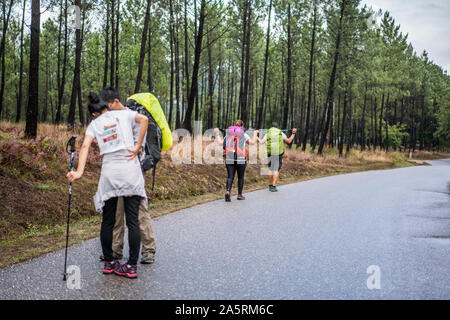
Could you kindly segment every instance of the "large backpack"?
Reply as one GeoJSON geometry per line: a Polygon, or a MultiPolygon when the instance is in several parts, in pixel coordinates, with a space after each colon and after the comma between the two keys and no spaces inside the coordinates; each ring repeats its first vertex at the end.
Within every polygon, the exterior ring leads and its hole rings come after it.
{"type": "Polygon", "coordinates": [[[232,164],[236,161],[239,163],[245,163],[247,158],[247,152],[245,148],[245,143],[246,141],[244,137],[245,132],[243,128],[235,126],[232,126],[227,129],[227,134],[226,138],[224,142],[224,148],[226,156],[226,164],[232,164]]]}
{"type": "Polygon", "coordinates": [[[284,141],[282,136],[282,132],[279,128],[271,127],[267,132],[267,151],[268,155],[282,155],[284,152],[284,141]]]}
{"type": "Polygon", "coordinates": [[[149,120],[144,153],[140,160],[142,169],[145,172],[153,168],[152,176],[153,174],[152,190],[154,189],[156,166],[161,159],[161,152],[168,149],[172,146],[172,134],[163,111],[157,99],[150,93],[139,93],[128,98],[125,104],[126,107],[141,114],[146,116],[149,120]]]}

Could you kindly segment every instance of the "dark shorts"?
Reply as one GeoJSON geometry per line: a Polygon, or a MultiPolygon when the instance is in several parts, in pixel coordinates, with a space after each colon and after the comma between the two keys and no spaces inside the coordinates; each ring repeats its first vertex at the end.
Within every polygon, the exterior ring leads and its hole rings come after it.
{"type": "Polygon", "coordinates": [[[268,155],[268,162],[269,170],[274,172],[278,172],[281,168],[282,166],[282,162],[283,154],[279,155],[268,155]]]}

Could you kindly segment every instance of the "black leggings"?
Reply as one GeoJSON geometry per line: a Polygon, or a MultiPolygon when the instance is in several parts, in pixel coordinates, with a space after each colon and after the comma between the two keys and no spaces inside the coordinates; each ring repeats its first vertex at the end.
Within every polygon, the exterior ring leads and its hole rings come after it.
{"type": "Polygon", "coordinates": [[[239,164],[235,163],[233,164],[226,164],[227,172],[228,172],[227,185],[226,184],[227,191],[231,191],[235,175],[236,170],[237,171],[238,177],[238,194],[242,194],[244,183],[244,177],[246,168],[246,164],[239,164]]]}
{"type": "MultiPolygon", "coordinates": [[[[133,265],[137,264],[140,249],[141,239],[138,216],[141,197],[137,196],[133,196],[129,197],[123,197],[124,201],[124,206],[126,218],[126,224],[128,228],[129,256],[128,264],[133,265]]],[[[106,201],[103,210],[103,218],[101,227],[100,238],[105,261],[113,261],[113,252],[112,248],[113,236],[113,230],[115,223],[115,217],[118,197],[114,197],[106,201]]]]}

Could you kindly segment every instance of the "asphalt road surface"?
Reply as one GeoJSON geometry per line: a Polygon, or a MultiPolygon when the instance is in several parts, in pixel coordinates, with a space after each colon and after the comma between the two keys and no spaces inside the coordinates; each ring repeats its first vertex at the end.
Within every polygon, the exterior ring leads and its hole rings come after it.
{"type": "Polygon", "coordinates": [[[155,219],[153,223],[157,242],[156,262],[152,265],[139,265],[139,279],[131,280],[112,275],[104,276],[98,258],[101,252],[99,238],[69,247],[68,264],[80,269],[81,289],[69,289],[62,279],[64,260],[64,249],[24,263],[0,269],[0,299],[284,299],[450,299],[450,160],[430,161],[432,166],[409,167],[400,169],[357,173],[328,177],[279,187],[278,194],[263,190],[246,194],[248,200],[228,203],[221,200],[183,210],[155,219]]]}

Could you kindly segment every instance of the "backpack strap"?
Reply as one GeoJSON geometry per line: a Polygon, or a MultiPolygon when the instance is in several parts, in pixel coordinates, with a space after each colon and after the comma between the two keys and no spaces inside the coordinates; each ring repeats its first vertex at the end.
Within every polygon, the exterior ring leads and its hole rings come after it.
{"type": "Polygon", "coordinates": [[[156,167],[156,162],[153,167],[152,174],[152,191],[154,191],[155,179],[156,171],[155,173],[156,167]]]}

